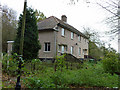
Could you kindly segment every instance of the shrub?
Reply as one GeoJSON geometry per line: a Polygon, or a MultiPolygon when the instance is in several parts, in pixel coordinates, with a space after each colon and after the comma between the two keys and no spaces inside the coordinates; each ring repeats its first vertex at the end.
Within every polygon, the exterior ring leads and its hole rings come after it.
{"type": "Polygon", "coordinates": [[[103,68],[103,64],[100,62],[99,62],[96,64],[92,64],[88,62],[86,62],[83,64],[83,68],[76,70],[66,70],[65,68],[63,72],[62,72],[59,70],[58,69],[55,73],[53,69],[54,68],[47,68],[46,72],[40,73],[39,73],[33,77],[30,76],[25,79],[24,78],[24,82],[27,88],[29,87],[30,88],[61,88],[76,87],[76,88],[83,87],[108,87],[112,88],[114,87],[118,87],[118,76],[116,74],[112,75],[109,73],[105,73],[104,69],[103,68]]]}
{"type": "Polygon", "coordinates": [[[102,63],[103,61],[103,67],[105,71],[111,73],[112,74],[116,72],[120,72],[120,66],[118,60],[118,54],[111,52],[110,52],[103,58],[102,63]]]}
{"type": "Polygon", "coordinates": [[[42,62],[38,59],[34,59],[30,62],[26,61],[28,62],[25,62],[25,64],[23,70],[25,74],[35,73],[33,74],[35,74],[39,72],[43,72],[42,73],[46,71],[46,67],[43,62],[42,62]]]}
{"type": "Polygon", "coordinates": [[[50,77],[52,81],[56,86],[56,87],[65,88],[67,83],[67,78],[65,76],[66,73],[64,72],[56,71],[55,73],[50,76],[50,77]]]}
{"type": "Polygon", "coordinates": [[[17,54],[11,55],[10,56],[7,54],[6,54],[3,56],[2,65],[3,72],[8,73],[10,75],[16,75],[17,73],[18,65],[18,61],[16,57],[17,57],[17,54]]]}
{"type": "Polygon", "coordinates": [[[60,56],[58,56],[56,57],[55,66],[57,66],[57,70],[61,70],[62,72],[63,67],[64,69],[66,64],[65,59],[65,54],[64,54],[60,56]]]}
{"type": "Polygon", "coordinates": [[[40,78],[36,77],[27,77],[27,78],[23,80],[25,85],[26,85],[27,88],[55,88],[55,86],[52,82],[51,79],[47,78],[46,79],[41,77],[40,78]]]}

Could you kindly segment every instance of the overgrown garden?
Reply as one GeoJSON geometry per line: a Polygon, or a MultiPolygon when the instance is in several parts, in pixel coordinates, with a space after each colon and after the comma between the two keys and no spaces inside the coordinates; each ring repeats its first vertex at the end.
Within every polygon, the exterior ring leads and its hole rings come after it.
{"type": "MultiPolygon", "coordinates": [[[[119,82],[118,79],[118,75],[115,73],[120,71],[119,67],[117,59],[117,54],[113,56],[112,55],[114,54],[111,52],[109,52],[108,55],[111,54],[110,56],[107,56],[100,61],[96,61],[90,62],[89,60],[85,60],[83,63],[80,63],[72,62],[72,66],[71,67],[71,62],[66,62],[65,58],[64,60],[64,55],[62,56],[57,57],[56,61],[55,63],[49,62],[43,62],[38,59],[33,59],[30,63],[29,61],[25,62],[23,62],[22,67],[23,65],[21,72],[21,80],[22,88],[94,88],[114,88],[118,87],[119,82]]],[[[3,79],[3,88],[14,88],[16,83],[17,71],[17,66],[18,66],[17,62],[16,54],[13,56],[9,56],[9,58],[6,54],[3,59],[3,76],[4,74],[3,79]],[[9,60],[9,65],[7,65],[7,61],[9,60]],[[7,79],[4,78],[5,76],[7,79]]]]}
{"type": "MultiPolygon", "coordinates": [[[[27,8],[26,15],[27,15],[26,19],[25,34],[23,51],[23,59],[20,59],[21,61],[21,84],[22,88],[95,88],[118,88],[120,83],[118,77],[120,74],[120,63],[118,59],[118,55],[114,49],[112,48],[105,48],[105,46],[98,47],[95,42],[99,42],[93,39],[96,39],[96,37],[92,39],[90,38],[96,35],[95,35],[94,31],[92,34],[88,32],[87,31],[85,35],[88,37],[89,35],[89,42],[90,40],[89,47],[89,54],[95,60],[91,61],[88,59],[81,61],[80,60],[76,61],[70,59],[66,60],[65,55],[55,57],[55,63],[48,61],[43,62],[39,59],[37,59],[38,52],[41,47],[41,45],[39,45],[38,37],[37,22],[41,20],[40,12],[34,10],[30,8],[27,8]]],[[[20,15],[17,31],[17,33],[13,49],[14,49],[12,55],[10,55],[4,54],[2,62],[3,80],[2,84],[3,83],[2,87],[5,88],[15,88],[15,87],[17,80],[18,73],[19,67],[18,69],[19,60],[19,52],[20,36],[22,25],[22,21],[23,15],[20,15]]],[[[42,12],[42,19],[46,18],[42,12]]]]}

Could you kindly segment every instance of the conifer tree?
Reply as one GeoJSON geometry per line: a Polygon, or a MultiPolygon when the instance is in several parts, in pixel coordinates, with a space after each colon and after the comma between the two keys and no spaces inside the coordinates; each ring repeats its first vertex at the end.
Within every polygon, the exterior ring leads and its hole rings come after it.
{"type": "MultiPolygon", "coordinates": [[[[38,33],[37,20],[35,15],[35,11],[32,9],[27,7],[26,12],[26,17],[25,28],[24,39],[23,54],[23,58],[27,60],[29,60],[37,58],[39,49],[41,48],[38,38],[38,33]]],[[[22,26],[22,21],[23,15],[21,14],[19,18],[18,27],[17,35],[13,46],[13,52],[19,54],[20,41],[22,26]]]]}

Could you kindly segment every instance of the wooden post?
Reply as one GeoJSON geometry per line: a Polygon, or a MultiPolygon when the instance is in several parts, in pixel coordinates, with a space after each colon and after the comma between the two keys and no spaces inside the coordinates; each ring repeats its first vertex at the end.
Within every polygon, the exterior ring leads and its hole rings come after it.
{"type": "Polygon", "coordinates": [[[24,38],[25,25],[26,16],[26,12],[27,0],[25,0],[24,4],[24,8],[22,21],[22,28],[21,32],[20,45],[19,54],[22,55],[23,55],[23,50],[24,38]]]}
{"type": "Polygon", "coordinates": [[[19,64],[18,69],[19,67],[18,72],[18,74],[17,81],[15,89],[18,90],[22,89],[21,88],[20,80],[21,68],[21,59],[23,55],[23,50],[24,38],[25,24],[26,16],[26,12],[27,0],[25,0],[24,3],[24,8],[22,22],[22,27],[21,34],[20,43],[19,56],[20,54],[19,59],[19,64]]]}

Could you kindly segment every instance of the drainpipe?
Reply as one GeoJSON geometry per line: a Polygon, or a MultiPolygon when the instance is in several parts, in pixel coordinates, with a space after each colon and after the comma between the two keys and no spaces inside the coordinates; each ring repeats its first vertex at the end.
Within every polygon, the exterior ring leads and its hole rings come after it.
{"type": "Polygon", "coordinates": [[[57,54],[57,33],[58,29],[57,24],[54,28],[55,32],[54,30],[54,41],[55,45],[54,43],[55,47],[54,54],[54,58],[56,58],[57,54]]]}
{"type": "Polygon", "coordinates": [[[54,57],[56,58],[57,54],[57,42],[56,31],[54,31],[54,35],[55,45],[54,57]]]}

